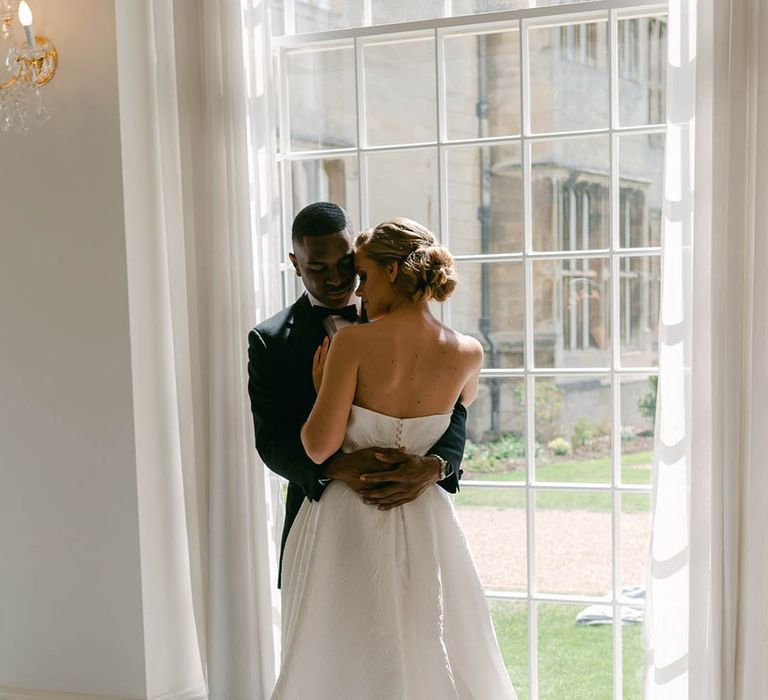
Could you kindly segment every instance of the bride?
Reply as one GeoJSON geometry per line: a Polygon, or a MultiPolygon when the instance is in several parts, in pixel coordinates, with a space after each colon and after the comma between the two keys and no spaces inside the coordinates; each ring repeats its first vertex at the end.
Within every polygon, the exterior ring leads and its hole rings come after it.
{"type": "MultiPolygon", "coordinates": [[[[428,487],[416,500],[388,510],[370,508],[342,481],[332,481],[320,501],[305,500],[287,539],[283,565],[283,622],[282,667],[272,699],[382,700],[515,699],[516,695],[506,673],[479,578],[449,494],[437,486],[428,487]]],[[[312,411],[300,434],[307,455],[318,465],[340,449],[346,452],[368,447],[400,447],[411,453],[424,454],[447,429],[456,399],[468,406],[476,397],[483,354],[480,343],[443,325],[429,312],[429,300],[444,301],[457,286],[451,255],[425,227],[403,218],[388,221],[360,235],[355,242],[355,263],[360,282],[357,290],[372,323],[340,328],[330,347],[327,337],[315,354],[313,374],[318,395],[312,411]]],[[[387,478],[381,475],[363,475],[361,479],[387,478]]]]}

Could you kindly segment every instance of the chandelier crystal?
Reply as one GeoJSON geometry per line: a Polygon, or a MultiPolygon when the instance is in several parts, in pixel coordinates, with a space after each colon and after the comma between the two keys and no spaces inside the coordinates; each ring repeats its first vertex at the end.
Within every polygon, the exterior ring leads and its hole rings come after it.
{"type": "Polygon", "coordinates": [[[32,14],[28,4],[23,0],[18,5],[18,14],[16,10],[17,0],[0,0],[0,37],[4,45],[9,44],[0,73],[0,132],[12,131],[26,133],[32,125],[43,125],[50,117],[50,110],[43,100],[40,88],[52,79],[58,64],[56,48],[48,38],[34,34],[32,26],[32,14]],[[12,38],[12,26],[17,13],[26,36],[26,43],[13,43],[12,38]]]}

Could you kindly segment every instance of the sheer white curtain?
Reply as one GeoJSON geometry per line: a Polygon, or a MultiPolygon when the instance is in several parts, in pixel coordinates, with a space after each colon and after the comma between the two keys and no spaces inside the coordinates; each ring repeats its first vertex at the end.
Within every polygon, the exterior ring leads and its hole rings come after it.
{"type": "Polygon", "coordinates": [[[661,336],[653,539],[646,632],[646,698],[750,700],[768,695],[768,363],[768,114],[768,2],[757,0],[671,0],[670,9],[668,83],[668,139],[666,168],[661,336]]]}
{"type": "MultiPolygon", "coordinates": [[[[252,700],[270,696],[278,664],[279,616],[275,544],[278,539],[280,491],[256,455],[247,394],[247,332],[256,323],[278,310],[281,303],[273,115],[269,85],[270,56],[267,3],[260,0],[118,0],[119,73],[128,235],[149,242],[130,259],[128,280],[142,278],[143,304],[132,309],[131,325],[158,339],[163,353],[146,352],[144,358],[162,385],[162,408],[170,417],[154,432],[172,459],[161,461],[162,469],[173,475],[168,491],[153,498],[159,511],[168,506],[183,514],[175,522],[174,542],[186,543],[186,556],[177,578],[163,586],[164,600],[192,600],[167,627],[162,659],[179,668],[178,678],[203,673],[210,700],[252,700]],[[135,216],[148,210],[153,216],[135,216]]],[[[150,697],[187,691],[184,697],[199,698],[165,677],[162,684],[147,683],[150,697]]],[[[148,666],[161,664],[147,648],[148,666]]]]}

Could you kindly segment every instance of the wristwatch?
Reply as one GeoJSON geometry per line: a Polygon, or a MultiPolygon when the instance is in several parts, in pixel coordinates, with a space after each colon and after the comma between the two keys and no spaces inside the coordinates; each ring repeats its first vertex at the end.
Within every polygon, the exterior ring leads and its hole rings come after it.
{"type": "Polygon", "coordinates": [[[435,454],[431,454],[427,456],[435,457],[439,461],[440,467],[439,477],[438,481],[442,481],[453,473],[453,469],[451,465],[447,460],[440,456],[435,454]]]}

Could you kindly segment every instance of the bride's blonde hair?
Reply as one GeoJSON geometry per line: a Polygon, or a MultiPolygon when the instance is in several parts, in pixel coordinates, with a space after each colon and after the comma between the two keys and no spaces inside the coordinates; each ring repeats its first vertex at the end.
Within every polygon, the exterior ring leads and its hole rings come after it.
{"type": "Polygon", "coordinates": [[[355,246],[373,261],[383,266],[397,261],[399,270],[395,283],[401,293],[408,299],[415,301],[443,301],[449,297],[457,285],[457,277],[454,267],[454,259],[448,249],[441,245],[427,228],[409,218],[395,218],[383,222],[374,228],[363,232],[356,239],[355,246]]]}

